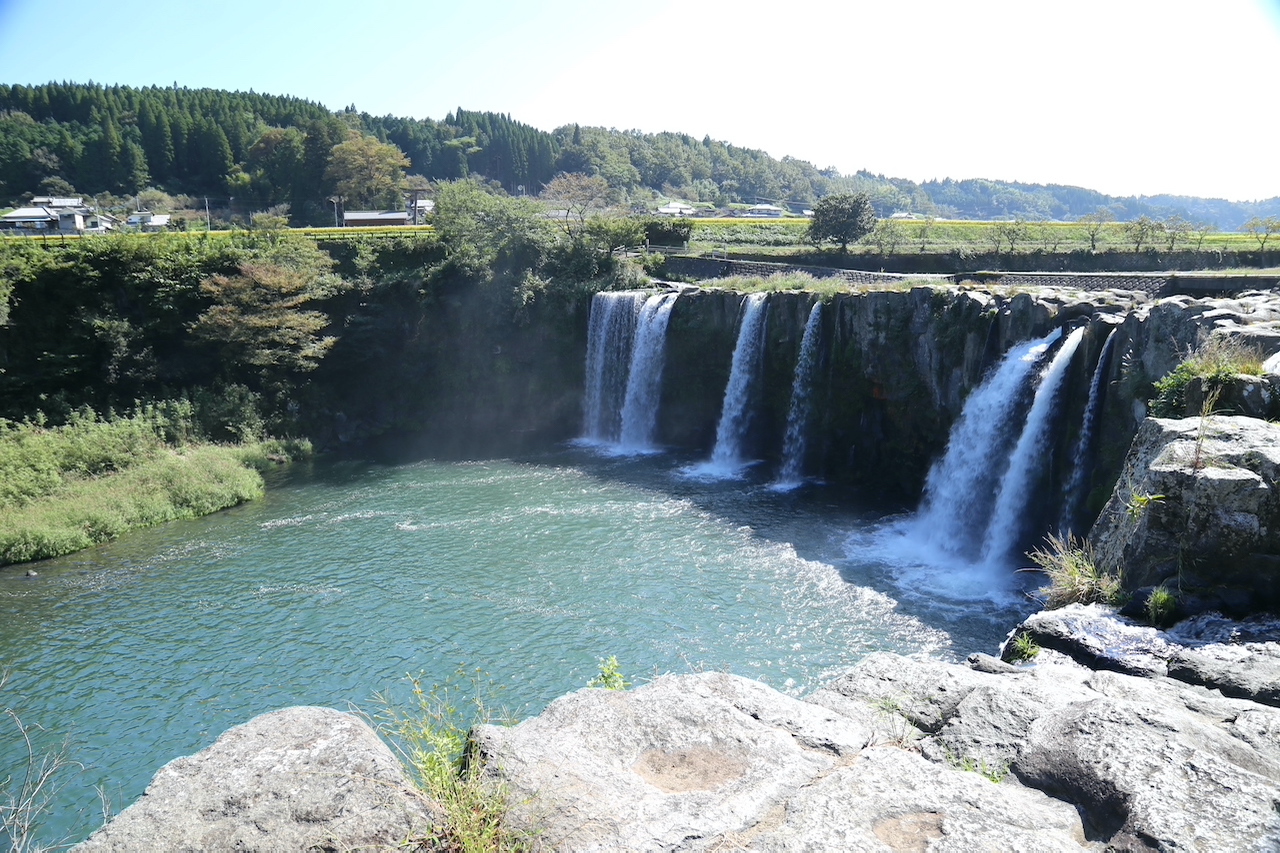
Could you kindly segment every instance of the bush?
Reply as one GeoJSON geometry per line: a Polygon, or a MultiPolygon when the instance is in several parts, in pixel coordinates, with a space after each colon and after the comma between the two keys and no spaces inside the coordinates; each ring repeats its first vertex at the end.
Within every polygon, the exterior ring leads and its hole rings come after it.
{"type": "Polygon", "coordinates": [[[1074,537],[1063,538],[1052,535],[1047,538],[1048,547],[1034,550],[1029,556],[1047,576],[1049,583],[1037,591],[1045,600],[1045,606],[1051,610],[1073,603],[1116,603],[1121,594],[1119,578],[1100,569],[1097,565],[1091,548],[1087,543],[1074,537]]]}
{"type": "Polygon", "coordinates": [[[1183,417],[1187,414],[1186,388],[1195,378],[1205,380],[1206,392],[1211,393],[1231,377],[1238,374],[1259,375],[1263,372],[1263,357],[1257,350],[1231,337],[1216,335],[1205,340],[1182,361],[1175,369],[1155,383],[1156,397],[1149,402],[1151,414],[1157,417],[1183,417]]]}
{"type": "Polygon", "coordinates": [[[0,508],[0,565],[59,556],[116,538],[128,530],[205,515],[262,496],[263,484],[259,474],[243,465],[238,448],[199,444],[181,449],[159,449],[153,456],[111,476],[68,480],[56,493],[26,504],[0,508]]]}

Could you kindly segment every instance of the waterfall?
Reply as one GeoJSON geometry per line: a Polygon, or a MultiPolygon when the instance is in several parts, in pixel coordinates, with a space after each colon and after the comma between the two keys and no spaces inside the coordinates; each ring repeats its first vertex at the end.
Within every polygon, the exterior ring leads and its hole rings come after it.
{"type": "Polygon", "coordinates": [[[1010,560],[1024,530],[1023,521],[1030,492],[1044,466],[1055,399],[1084,333],[1084,328],[1078,328],[1070,334],[1046,367],[1041,372],[1034,400],[1002,481],[984,541],[983,563],[994,565],[1010,560]]]}
{"type": "Polygon", "coordinates": [[[1013,347],[999,364],[967,398],[960,417],[954,425],[943,457],[933,465],[927,476],[923,501],[912,527],[916,537],[954,557],[973,558],[977,556],[981,533],[987,529],[990,513],[995,501],[996,489],[1007,463],[1007,449],[1014,439],[1011,425],[1018,408],[1017,403],[1032,371],[1049,346],[1061,333],[1056,331],[1049,336],[1013,347]]]}
{"type": "Polygon", "coordinates": [[[1072,470],[1059,523],[1059,533],[1064,536],[1076,533],[1079,528],[1085,500],[1092,475],[1092,468],[1095,452],[1095,433],[1105,394],[1105,380],[1110,371],[1111,356],[1117,331],[1113,328],[1108,335],[1102,347],[1092,379],[1079,437],[1072,456],[1072,470]]]}
{"type": "Polygon", "coordinates": [[[665,360],[665,344],[668,321],[678,293],[663,293],[650,296],[643,304],[636,325],[624,400],[621,412],[620,444],[622,449],[629,452],[645,452],[652,449],[660,399],[662,374],[665,360]]]}
{"type": "Polygon", "coordinates": [[[584,410],[583,439],[588,443],[609,443],[617,441],[621,427],[621,411],[631,359],[633,338],[644,294],[636,292],[606,293],[596,293],[592,301],[589,325],[586,370],[586,388],[584,410]]]}
{"type": "Polygon", "coordinates": [[[753,293],[747,297],[732,359],[729,379],[726,386],[713,450],[710,460],[687,469],[685,473],[696,476],[725,478],[734,477],[745,464],[742,455],[750,419],[750,400],[752,387],[760,362],[766,304],[766,293],[753,293]]]}
{"type": "Polygon", "coordinates": [[[794,487],[802,481],[807,428],[812,406],[812,385],[820,329],[822,304],[819,300],[812,307],[803,334],[794,376],[783,447],[783,460],[776,487],[782,489],[794,487]]]}

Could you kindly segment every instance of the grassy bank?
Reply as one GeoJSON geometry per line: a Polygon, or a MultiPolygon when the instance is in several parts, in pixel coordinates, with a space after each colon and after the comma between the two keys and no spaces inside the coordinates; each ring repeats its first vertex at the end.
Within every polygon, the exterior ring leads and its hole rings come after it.
{"type": "Polygon", "coordinates": [[[113,539],[130,530],[207,514],[262,496],[264,482],[256,469],[304,448],[258,443],[230,446],[186,440],[184,424],[163,409],[151,408],[131,416],[100,419],[89,411],[80,412],[66,425],[48,428],[38,423],[0,423],[0,565],[60,556],[113,539]]]}

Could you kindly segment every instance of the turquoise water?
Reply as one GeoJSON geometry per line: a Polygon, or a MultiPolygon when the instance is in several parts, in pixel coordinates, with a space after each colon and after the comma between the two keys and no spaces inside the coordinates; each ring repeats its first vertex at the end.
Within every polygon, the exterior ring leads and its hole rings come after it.
{"type": "MultiPolygon", "coordinates": [[[[161,764],[206,746],[228,727],[268,710],[299,703],[374,709],[373,692],[401,689],[406,672],[441,681],[462,666],[486,669],[505,704],[529,714],[592,678],[602,657],[614,654],[634,682],[656,673],[723,668],[802,694],[828,674],[877,649],[945,657],[992,650],[1017,616],[1014,607],[934,599],[911,583],[912,573],[851,546],[880,525],[879,514],[820,486],[780,494],[750,480],[730,483],[681,479],[675,472],[691,460],[662,456],[606,460],[583,450],[563,450],[522,461],[315,464],[283,473],[262,501],[199,520],[138,532],[105,547],[37,565],[38,578],[25,578],[21,566],[0,571],[0,659],[11,674],[2,701],[35,726],[40,750],[67,739],[71,757],[85,766],[68,774],[46,822],[46,841],[82,838],[102,821],[95,785],[103,786],[116,811],[134,800],[161,764]]],[[[0,778],[20,770],[25,753],[11,725],[0,731],[0,778]]]]}

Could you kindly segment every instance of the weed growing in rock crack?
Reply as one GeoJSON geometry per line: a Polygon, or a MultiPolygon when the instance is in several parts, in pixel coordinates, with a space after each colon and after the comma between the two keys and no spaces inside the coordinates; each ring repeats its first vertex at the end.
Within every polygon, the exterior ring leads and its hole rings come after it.
{"type": "Polygon", "coordinates": [[[473,726],[485,723],[510,724],[514,721],[504,712],[496,711],[482,696],[493,688],[486,686],[484,673],[478,671],[458,674],[443,684],[424,687],[421,677],[407,677],[412,697],[407,708],[383,693],[375,696],[383,710],[374,718],[380,730],[388,736],[414,776],[417,786],[443,809],[444,821],[425,837],[413,839],[420,849],[464,853],[521,853],[535,849],[534,835],[508,826],[505,789],[483,779],[483,762],[469,734],[473,726]]]}
{"type": "Polygon", "coordinates": [[[1043,596],[1047,609],[1056,609],[1072,603],[1116,603],[1120,595],[1120,582],[1118,577],[1099,568],[1092,550],[1088,543],[1073,537],[1065,538],[1050,534],[1046,539],[1048,547],[1035,549],[1028,555],[1048,578],[1048,585],[1038,590],[1038,594],[1043,596]]]}
{"type": "Polygon", "coordinates": [[[972,772],[977,773],[993,783],[998,784],[1008,777],[1010,769],[1008,762],[990,765],[983,759],[969,756],[957,756],[949,750],[945,750],[947,762],[950,766],[965,772],[972,772]]]}
{"type": "Polygon", "coordinates": [[[625,690],[631,686],[630,682],[626,681],[621,671],[620,665],[616,656],[611,656],[607,658],[600,658],[598,675],[588,682],[588,686],[615,690],[625,690]]]}
{"type": "Polygon", "coordinates": [[[1166,495],[1146,493],[1141,494],[1133,493],[1130,497],[1126,504],[1126,510],[1131,519],[1138,521],[1151,505],[1164,500],[1166,495]]]}
{"type": "Polygon", "coordinates": [[[1011,658],[1014,663],[1033,660],[1042,649],[1028,633],[1020,633],[1014,639],[1011,646],[1012,651],[1011,658]]]}
{"type": "Polygon", "coordinates": [[[1221,388],[1215,388],[1207,393],[1201,407],[1200,418],[1192,461],[1192,469],[1199,471],[1207,465],[1208,461],[1204,454],[1204,443],[1208,433],[1209,423],[1220,394],[1221,388]]]}
{"type": "Polygon", "coordinates": [[[1159,628],[1168,627],[1172,622],[1177,605],[1176,594],[1162,585],[1154,588],[1148,596],[1145,606],[1147,619],[1150,624],[1159,628]]]}
{"type": "Polygon", "coordinates": [[[919,736],[918,730],[913,726],[903,710],[901,703],[897,698],[890,696],[881,696],[874,702],[875,706],[887,723],[885,743],[904,748],[912,747],[919,736]]]}

